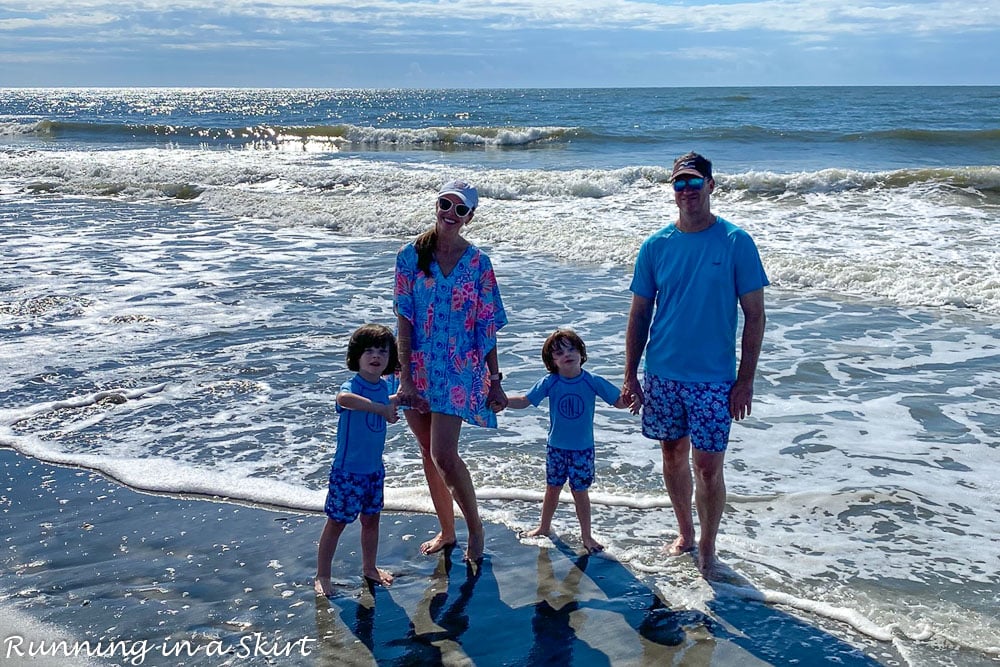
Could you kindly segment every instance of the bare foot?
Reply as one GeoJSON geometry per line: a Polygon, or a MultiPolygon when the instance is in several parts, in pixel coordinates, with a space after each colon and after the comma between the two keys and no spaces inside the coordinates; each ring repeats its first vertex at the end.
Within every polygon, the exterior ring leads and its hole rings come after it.
{"type": "Polygon", "coordinates": [[[433,554],[447,548],[453,547],[457,544],[454,538],[450,540],[445,539],[441,533],[438,533],[435,537],[421,544],[420,548],[420,552],[425,555],[433,554]]]}
{"type": "Polygon", "coordinates": [[[320,577],[318,576],[314,578],[314,589],[317,594],[326,597],[330,597],[333,592],[331,581],[329,577],[320,577]]]}
{"type": "Polygon", "coordinates": [[[605,548],[602,544],[599,543],[591,537],[592,538],[583,538],[583,544],[586,549],[588,553],[593,554],[603,552],[605,548]]]}
{"type": "Polygon", "coordinates": [[[481,531],[474,533],[470,531],[468,539],[468,545],[463,560],[468,563],[478,563],[482,561],[484,548],[484,533],[481,531]]]}
{"type": "Polygon", "coordinates": [[[365,580],[372,586],[379,585],[387,587],[391,585],[394,579],[392,574],[380,568],[376,568],[375,572],[365,572],[364,575],[365,580]]]}
{"type": "Polygon", "coordinates": [[[726,576],[726,567],[713,555],[699,554],[698,561],[698,568],[702,575],[707,580],[720,580],[726,576]]]}
{"type": "Polygon", "coordinates": [[[662,552],[663,553],[668,556],[679,556],[693,551],[694,547],[691,542],[682,537],[678,537],[675,541],[670,544],[663,547],[662,552]]]}
{"type": "Polygon", "coordinates": [[[518,536],[527,538],[541,536],[551,536],[551,530],[544,530],[540,527],[534,529],[520,533],[518,536]]]}

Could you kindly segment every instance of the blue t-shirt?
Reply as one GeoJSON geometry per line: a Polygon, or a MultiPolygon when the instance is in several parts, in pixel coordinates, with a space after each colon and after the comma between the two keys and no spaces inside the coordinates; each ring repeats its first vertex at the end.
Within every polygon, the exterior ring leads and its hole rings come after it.
{"type": "Polygon", "coordinates": [[[600,396],[608,403],[612,405],[620,398],[620,390],[604,378],[583,370],[576,378],[565,378],[556,373],[551,373],[538,381],[525,396],[533,406],[538,406],[544,397],[549,399],[550,424],[548,446],[569,450],[585,450],[594,448],[593,424],[595,408],[595,397],[600,396]]]}
{"type": "Polygon", "coordinates": [[[769,285],[756,245],[747,233],[718,216],[716,223],[701,232],[686,233],[671,225],[653,234],[640,246],[630,290],[636,295],[655,300],[655,308],[645,353],[645,371],[650,374],[681,382],[728,382],[736,379],[736,337],[739,297],[769,285]]]}
{"type": "MultiPolygon", "coordinates": [[[[336,410],[339,415],[337,439],[337,447],[332,467],[353,473],[368,474],[377,472],[383,468],[382,458],[385,444],[387,423],[384,417],[370,412],[346,409],[336,403],[336,410]]],[[[380,378],[378,382],[373,384],[365,380],[359,373],[341,386],[340,391],[352,393],[369,399],[376,403],[389,404],[389,387],[387,382],[380,378]]]]}

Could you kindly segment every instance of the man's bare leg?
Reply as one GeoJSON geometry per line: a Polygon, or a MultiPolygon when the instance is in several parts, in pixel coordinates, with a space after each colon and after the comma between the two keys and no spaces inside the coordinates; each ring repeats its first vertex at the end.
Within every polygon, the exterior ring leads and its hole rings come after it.
{"type": "Polygon", "coordinates": [[[689,459],[691,446],[689,437],[686,436],[672,441],[661,441],[663,464],[663,474],[665,485],[678,525],[679,537],[670,544],[664,547],[663,551],[666,555],[675,556],[692,551],[695,546],[695,538],[692,511],[692,495],[694,487],[689,459]]]}
{"type": "Polygon", "coordinates": [[[726,489],[724,477],[724,462],[725,452],[706,452],[695,449],[693,453],[693,464],[696,481],[695,488],[695,502],[699,519],[700,533],[698,544],[698,568],[706,578],[711,578],[718,563],[716,552],[716,541],[725,507],[726,497],[726,489]]]}

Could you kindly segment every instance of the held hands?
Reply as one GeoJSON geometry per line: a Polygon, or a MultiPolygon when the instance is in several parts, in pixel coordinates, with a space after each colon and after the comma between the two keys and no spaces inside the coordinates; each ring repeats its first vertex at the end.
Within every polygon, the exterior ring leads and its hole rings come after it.
{"type": "Polygon", "coordinates": [[[644,401],[644,395],[640,384],[637,377],[626,377],[622,389],[622,397],[627,405],[631,413],[635,415],[639,414],[644,401]]]}
{"type": "Polygon", "coordinates": [[[487,401],[488,405],[493,412],[498,413],[508,407],[508,399],[499,381],[492,381],[490,385],[487,401]]]}
{"type": "Polygon", "coordinates": [[[405,409],[414,409],[423,414],[429,412],[430,408],[429,403],[426,398],[420,395],[413,384],[412,380],[401,380],[398,391],[396,395],[397,400],[396,405],[405,409]]]}
{"type": "MultiPolygon", "coordinates": [[[[733,386],[730,393],[729,404],[730,414],[734,420],[739,421],[751,415],[753,392],[753,382],[738,381],[733,386]]],[[[644,402],[644,395],[638,379],[634,378],[626,378],[622,388],[622,397],[633,414],[638,414],[644,402]]]]}
{"type": "MultiPolygon", "coordinates": [[[[623,390],[615,402],[613,407],[620,409],[628,408],[633,415],[639,414],[640,406],[633,396],[627,396],[623,390]]],[[[511,405],[513,408],[513,403],[511,405]]]]}
{"type": "Polygon", "coordinates": [[[389,424],[395,424],[399,419],[398,408],[400,404],[399,401],[398,394],[395,394],[389,397],[390,401],[388,404],[379,404],[381,407],[379,412],[389,424]]]}

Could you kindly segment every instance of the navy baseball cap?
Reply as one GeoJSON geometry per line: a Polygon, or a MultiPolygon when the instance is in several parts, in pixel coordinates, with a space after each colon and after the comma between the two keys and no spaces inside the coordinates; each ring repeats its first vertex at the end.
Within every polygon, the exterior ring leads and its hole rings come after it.
{"type": "Polygon", "coordinates": [[[701,177],[707,180],[712,178],[712,165],[710,161],[700,154],[694,152],[690,152],[674,160],[671,178],[671,182],[681,175],[689,175],[701,177]]]}

